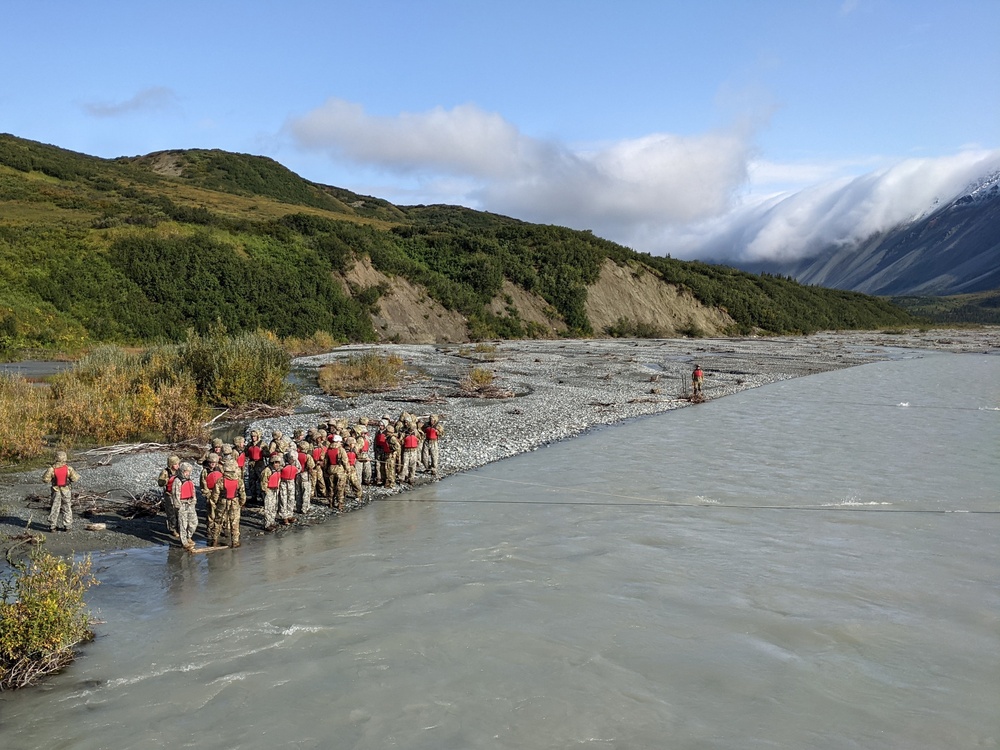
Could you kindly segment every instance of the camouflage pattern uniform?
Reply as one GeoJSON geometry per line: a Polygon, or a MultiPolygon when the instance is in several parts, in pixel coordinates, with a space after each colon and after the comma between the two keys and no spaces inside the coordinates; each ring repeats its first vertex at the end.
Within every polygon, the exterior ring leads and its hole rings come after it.
{"type": "Polygon", "coordinates": [[[214,498],[214,489],[216,485],[222,478],[222,472],[220,468],[220,459],[217,453],[209,453],[207,460],[201,472],[200,479],[200,489],[206,505],[206,524],[208,537],[218,536],[218,528],[214,498]]]}
{"type": "Polygon", "coordinates": [[[286,525],[296,520],[294,515],[295,510],[297,478],[301,471],[296,452],[290,451],[285,454],[285,464],[280,471],[281,479],[279,486],[277,518],[286,525]]]}
{"type": "Polygon", "coordinates": [[[439,453],[438,440],[444,436],[444,431],[438,419],[437,415],[430,415],[428,422],[422,426],[422,432],[424,437],[422,455],[422,464],[425,471],[437,477],[439,464],[439,453]]]}
{"type": "Polygon", "coordinates": [[[193,551],[195,546],[193,537],[197,530],[198,520],[196,509],[197,494],[195,484],[191,477],[194,467],[188,463],[182,463],[178,475],[172,486],[172,493],[174,502],[178,510],[178,528],[181,546],[189,551],[193,551]]]}
{"type": "Polygon", "coordinates": [[[371,450],[372,446],[369,436],[368,423],[368,418],[361,417],[354,429],[357,435],[357,451],[359,471],[358,471],[359,479],[363,485],[371,485],[373,482],[373,471],[371,450]]]}
{"type": "Polygon", "coordinates": [[[348,457],[347,483],[351,486],[355,497],[359,503],[363,502],[363,490],[358,471],[360,467],[358,461],[357,450],[358,446],[355,437],[348,437],[344,443],[348,457]],[[353,454],[355,463],[351,466],[350,461],[353,454]]]}
{"type": "Polygon", "coordinates": [[[162,505],[166,520],[166,525],[168,533],[175,538],[179,538],[178,525],[178,510],[173,498],[172,487],[175,483],[181,460],[178,456],[173,455],[168,458],[167,467],[162,470],[158,478],[158,484],[163,490],[162,505]]]}
{"type": "Polygon", "coordinates": [[[343,512],[346,493],[347,474],[350,467],[347,455],[340,435],[334,435],[323,459],[327,480],[327,488],[329,505],[343,512]]]}
{"type": "Polygon", "coordinates": [[[301,470],[297,478],[297,495],[298,505],[302,513],[308,513],[311,508],[312,491],[315,479],[316,462],[311,454],[311,448],[308,442],[302,441],[298,445],[301,470]]]}
{"type": "Polygon", "coordinates": [[[391,488],[396,486],[396,473],[397,465],[402,449],[401,443],[396,436],[394,427],[388,424],[385,429],[385,434],[388,450],[384,455],[384,459],[381,463],[380,469],[383,481],[383,486],[391,488]]]}
{"type": "Polygon", "coordinates": [[[219,524],[211,538],[211,546],[218,546],[220,530],[228,534],[230,547],[235,548],[240,546],[240,522],[241,510],[247,499],[246,489],[241,470],[235,460],[225,463],[223,470],[223,479],[215,484],[213,499],[219,524]]]}
{"type": "Polygon", "coordinates": [[[59,527],[66,531],[71,530],[73,521],[72,508],[72,494],[71,485],[80,478],[76,471],[71,467],[67,465],[67,454],[60,450],[56,455],[56,462],[47,469],[41,480],[51,486],[51,502],[49,518],[50,531],[56,531],[59,527]]]}
{"type": "Polygon", "coordinates": [[[246,456],[247,488],[249,498],[259,502],[262,498],[262,493],[260,479],[261,472],[265,467],[267,460],[265,453],[265,447],[262,443],[262,436],[259,430],[252,430],[250,434],[250,440],[244,450],[246,456]]]}
{"type": "Polygon", "coordinates": [[[405,482],[411,484],[415,481],[418,462],[420,454],[420,438],[416,426],[413,422],[408,422],[405,429],[405,434],[403,438],[402,457],[400,480],[405,482]]]}
{"type": "Polygon", "coordinates": [[[264,494],[264,505],[263,522],[265,531],[273,531],[276,527],[276,518],[278,502],[278,495],[280,484],[280,472],[283,462],[280,454],[271,455],[268,465],[261,472],[261,487],[264,494]]]}

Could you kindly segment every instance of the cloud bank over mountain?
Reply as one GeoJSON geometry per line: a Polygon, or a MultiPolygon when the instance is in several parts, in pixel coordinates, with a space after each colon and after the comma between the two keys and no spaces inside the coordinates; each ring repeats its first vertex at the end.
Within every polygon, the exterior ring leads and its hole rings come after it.
{"type": "Polygon", "coordinates": [[[1000,150],[967,150],[947,157],[906,159],[857,176],[858,164],[775,164],[756,159],[755,126],[744,124],[697,135],[653,134],[607,143],[580,146],[529,136],[503,117],[472,104],[390,116],[370,114],[359,104],[332,98],[315,110],[289,120],[285,129],[297,147],[403,181],[411,203],[456,203],[536,222],[587,228],[638,250],[684,258],[709,258],[719,260],[786,260],[810,255],[829,245],[861,239],[931,210],[936,203],[948,202],[985,175],[1000,170],[1000,150]]]}

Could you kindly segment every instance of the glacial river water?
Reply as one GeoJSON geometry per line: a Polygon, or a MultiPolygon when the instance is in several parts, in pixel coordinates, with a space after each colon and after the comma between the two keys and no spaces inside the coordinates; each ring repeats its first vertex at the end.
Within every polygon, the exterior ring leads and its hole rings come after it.
{"type": "Polygon", "coordinates": [[[228,551],[195,556],[159,549],[107,554],[95,560],[102,583],[88,598],[105,623],[75,665],[40,689],[0,695],[0,746],[5,750],[115,748],[456,748],[898,748],[902,750],[996,747],[1000,740],[1000,356],[931,354],[791,380],[697,406],[608,428],[375,504],[355,514],[228,551]]]}

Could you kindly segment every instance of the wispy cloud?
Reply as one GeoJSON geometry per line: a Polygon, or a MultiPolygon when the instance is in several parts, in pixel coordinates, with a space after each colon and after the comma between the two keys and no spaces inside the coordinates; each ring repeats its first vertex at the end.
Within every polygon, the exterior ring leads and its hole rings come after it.
{"type": "Polygon", "coordinates": [[[134,96],[127,100],[119,102],[86,102],[81,105],[85,112],[92,116],[100,118],[113,118],[137,112],[160,112],[178,107],[178,100],[176,95],[170,88],[159,86],[142,89],[134,96]]]}
{"type": "Polygon", "coordinates": [[[727,214],[688,227],[666,228],[656,237],[647,240],[675,248],[675,253],[685,257],[701,257],[719,260],[788,260],[811,256],[829,246],[861,240],[923,215],[956,198],[982,178],[1000,171],[1000,150],[976,150],[934,159],[907,159],[888,167],[855,177],[834,179],[793,192],[776,195],[740,206],[727,214]]]}
{"type": "Polygon", "coordinates": [[[391,116],[370,115],[358,104],[332,99],[317,109],[288,121],[285,129],[299,148],[328,154],[332,159],[417,185],[397,192],[421,203],[456,203],[538,222],[593,229],[596,233],[640,250],[683,258],[744,259],[786,259],[809,255],[830,244],[864,238],[956,197],[971,181],[1000,166],[1000,151],[969,150],[946,158],[904,160],[887,166],[884,157],[869,157],[837,162],[777,163],[757,158],[752,140],[761,121],[689,137],[660,133],[598,145],[578,146],[528,136],[503,117],[470,104],[391,116]]]}

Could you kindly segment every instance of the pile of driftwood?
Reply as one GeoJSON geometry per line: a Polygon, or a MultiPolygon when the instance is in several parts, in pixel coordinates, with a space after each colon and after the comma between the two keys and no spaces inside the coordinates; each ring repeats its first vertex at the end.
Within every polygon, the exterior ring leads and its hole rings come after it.
{"type": "MultiPolygon", "coordinates": [[[[83,492],[73,494],[73,507],[81,517],[88,518],[98,515],[114,514],[126,520],[157,516],[162,506],[162,493],[158,490],[149,490],[137,496],[124,489],[107,490],[105,493],[83,492]],[[126,496],[125,498],[112,497],[111,493],[120,493],[126,496]]],[[[26,498],[29,507],[49,508],[50,498],[46,495],[32,494],[26,498]]]]}
{"type": "Polygon", "coordinates": [[[95,465],[100,466],[110,465],[114,458],[126,455],[153,452],[164,452],[174,454],[201,454],[204,450],[204,443],[193,441],[186,441],[178,443],[158,443],[154,442],[122,444],[98,447],[85,451],[82,455],[88,457],[88,464],[91,458],[97,458],[95,465]]]}

